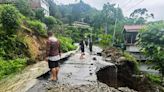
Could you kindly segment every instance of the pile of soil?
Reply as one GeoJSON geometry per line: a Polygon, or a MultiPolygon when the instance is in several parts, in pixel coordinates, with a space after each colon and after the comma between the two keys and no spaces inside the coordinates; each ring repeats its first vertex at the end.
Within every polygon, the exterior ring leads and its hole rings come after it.
{"type": "Polygon", "coordinates": [[[126,87],[121,87],[117,89],[116,89],[112,87],[108,87],[107,85],[97,82],[99,83],[97,83],[90,85],[91,84],[85,85],[77,85],[75,86],[66,84],[60,85],[62,84],[56,84],[44,87],[46,88],[45,92],[138,92],[133,90],[132,90],[126,87]]]}
{"type": "Polygon", "coordinates": [[[119,62],[119,58],[122,57],[123,57],[123,55],[122,51],[116,48],[112,47],[106,49],[105,48],[102,52],[103,57],[107,58],[111,58],[112,63],[118,63],[119,62]]]}

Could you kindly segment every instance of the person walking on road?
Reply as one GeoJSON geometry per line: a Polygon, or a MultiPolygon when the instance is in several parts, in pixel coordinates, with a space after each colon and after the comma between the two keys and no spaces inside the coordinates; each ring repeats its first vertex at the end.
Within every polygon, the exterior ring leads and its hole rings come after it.
{"type": "Polygon", "coordinates": [[[79,44],[80,46],[81,54],[80,59],[84,59],[84,58],[85,52],[84,54],[85,50],[84,41],[82,39],[79,44]]]}
{"type": "Polygon", "coordinates": [[[92,50],[93,44],[91,36],[89,34],[89,48],[90,54],[92,54],[92,50]]]}
{"type": "Polygon", "coordinates": [[[48,37],[46,49],[46,56],[47,56],[46,60],[48,63],[48,65],[51,71],[51,75],[50,80],[55,81],[57,81],[57,78],[59,70],[59,62],[57,61],[59,61],[61,57],[60,48],[60,43],[58,39],[53,35],[53,32],[48,32],[48,37]]]}
{"type": "Polygon", "coordinates": [[[88,45],[88,39],[86,37],[85,42],[86,48],[88,45]]]}

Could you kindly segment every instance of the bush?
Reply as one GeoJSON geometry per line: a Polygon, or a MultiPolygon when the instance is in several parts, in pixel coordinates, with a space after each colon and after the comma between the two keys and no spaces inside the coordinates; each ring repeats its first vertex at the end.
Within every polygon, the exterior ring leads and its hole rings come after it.
{"type": "Polygon", "coordinates": [[[7,60],[11,59],[14,59],[20,57],[24,57],[25,53],[27,53],[23,50],[26,49],[24,44],[22,43],[20,39],[22,39],[17,36],[17,29],[20,25],[21,15],[16,8],[11,5],[2,5],[0,8],[3,10],[0,10],[2,26],[0,23],[0,42],[1,40],[0,45],[0,57],[4,57],[2,58],[7,60]]]}
{"type": "Polygon", "coordinates": [[[73,50],[77,49],[75,48],[77,47],[72,44],[73,42],[71,38],[63,37],[59,37],[59,40],[61,44],[61,48],[62,52],[67,52],[73,50]]]}
{"type": "Polygon", "coordinates": [[[39,8],[35,10],[35,15],[36,19],[37,19],[43,22],[45,16],[44,11],[44,9],[40,8],[39,8]]]}
{"type": "Polygon", "coordinates": [[[85,34],[89,33],[88,34],[90,33],[90,29],[88,28],[83,28],[72,26],[66,26],[64,31],[64,35],[68,37],[71,37],[72,38],[74,42],[79,42],[83,37],[84,39],[85,34]]]}
{"type": "Polygon", "coordinates": [[[0,25],[1,23],[1,13],[3,8],[4,7],[0,6],[0,25]]]}
{"type": "Polygon", "coordinates": [[[44,19],[44,23],[48,26],[48,30],[51,30],[56,23],[57,25],[57,21],[54,17],[50,16],[49,17],[45,17],[44,19]]]}
{"type": "Polygon", "coordinates": [[[154,83],[161,84],[162,80],[161,82],[161,77],[157,75],[150,74],[146,74],[146,76],[150,81],[154,83]]]}
{"type": "Polygon", "coordinates": [[[7,30],[8,33],[10,34],[14,33],[12,29],[17,29],[20,25],[20,15],[19,17],[20,13],[19,12],[14,6],[10,5],[4,5],[1,13],[1,19],[0,19],[2,23],[4,29],[7,30]]]}
{"type": "Polygon", "coordinates": [[[36,32],[41,35],[46,35],[47,31],[45,30],[46,28],[45,29],[45,24],[39,21],[35,20],[27,20],[27,24],[29,28],[30,28],[36,32]]]}
{"type": "Polygon", "coordinates": [[[6,36],[5,33],[0,33],[0,38],[1,42],[0,43],[0,49],[1,47],[0,52],[1,57],[3,57],[3,59],[7,60],[11,59],[15,59],[19,57],[24,57],[24,56],[26,52],[26,48],[25,44],[20,40],[23,39],[16,36],[18,35],[6,36]]]}
{"type": "Polygon", "coordinates": [[[21,13],[26,16],[31,17],[35,16],[34,15],[34,11],[33,13],[31,6],[30,8],[30,2],[29,4],[28,0],[16,0],[15,4],[17,8],[20,12],[21,13]]]}
{"type": "Polygon", "coordinates": [[[133,69],[134,67],[133,71],[134,69],[136,73],[139,73],[139,69],[137,60],[136,59],[136,58],[129,53],[128,52],[124,52],[124,55],[123,55],[128,61],[133,63],[134,65],[133,69]]]}
{"type": "Polygon", "coordinates": [[[8,75],[15,73],[22,70],[26,65],[26,60],[24,59],[17,59],[13,60],[5,61],[4,60],[0,58],[0,79],[1,79],[8,75]]]}
{"type": "Polygon", "coordinates": [[[103,34],[99,35],[100,42],[99,40],[100,45],[104,47],[107,46],[111,46],[112,38],[112,36],[110,35],[103,34]]]}
{"type": "Polygon", "coordinates": [[[142,29],[140,31],[138,35],[138,39],[137,43],[140,48],[141,48],[140,50],[144,53],[147,58],[152,59],[149,61],[155,65],[151,68],[153,68],[157,70],[161,71],[161,72],[164,77],[164,29],[163,31],[164,27],[164,21],[160,22],[157,22],[149,24],[142,29]]]}

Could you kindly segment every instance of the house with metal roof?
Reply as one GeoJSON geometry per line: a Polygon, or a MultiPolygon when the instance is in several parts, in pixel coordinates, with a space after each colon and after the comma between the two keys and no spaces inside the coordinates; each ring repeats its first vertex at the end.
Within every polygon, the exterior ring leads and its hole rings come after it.
{"type": "Polygon", "coordinates": [[[124,28],[124,32],[123,30],[124,36],[124,42],[126,47],[126,51],[132,53],[137,59],[138,60],[145,60],[144,56],[142,54],[139,49],[139,47],[137,47],[135,43],[136,43],[137,33],[138,35],[139,30],[143,28],[145,26],[143,25],[125,25],[124,28]]]}

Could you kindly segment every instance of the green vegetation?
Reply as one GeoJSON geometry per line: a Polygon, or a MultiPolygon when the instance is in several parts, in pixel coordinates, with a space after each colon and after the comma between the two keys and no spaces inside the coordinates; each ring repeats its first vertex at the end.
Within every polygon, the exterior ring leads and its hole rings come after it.
{"type": "Polygon", "coordinates": [[[39,20],[43,22],[44,20],[44,16],[45,18],[44,13],[44,9],[40,8],[38,8],[34,11],[35,13],[35,17],[38,21],[39,20]]]}
{"type": "Polygon", "coordinates": [[[0,46],[1,55],[0,57],[3,57],[3,59],[14,59],[18,57],[23,57],[22,53],[26,53],[22,51],[26,48],[19,38],[16,36],[17,32],[18,27],[19,29],[20,24],[20,20],[19,13],[16,9],[16,8],[10,5],[4,5],[2,9],[3,9],[0,14],[1,14],[2,27],[1,25],[0,28],[0,41],[1,39],[0,46]],[[22,50],[20,50],[20,47],[22,47],[22,50]]]}
{"type": "Polygon", "coordinates": [[[125,51],[123,55],[129,62],[133,63],[134,67],[133,65],[133,70],[137,73],[139,73],[139,70],[138,63],[135,57],[130,54],[131,53],[126,52],[125,51]]]}
{"type": "Polygon", "coordinates": [[[32,17],[34,17],[35,14],[34,13],[32,10],[31,6],[30,8],[30,2],[29,4],[28,0],[15,0],[15,4],[16,8],[20,11],[19,12],[25,16],[32,17]]]}
{"type": "Polygon", "coordinates": [[[161,81],[161,77],[158,75],[150,74],[146,74],[146,77],[152,82],[157,84],[161,84],[162,82],[161,81]]]}
{"type": "MultiPolygon", "coordinates": [[[[38,56],[39,50],[40,48],[38,47],[40,44],[45,45],[44,41],[46,40],[45,36],[46,36],[47,31],[46,28],[46,24],[48,28],[48,30],[53,30],[56,34],[56,29],[58,32],[63,24],[60,20],[59,20],[51,16],[49,17],[44,17],[44,16],[43,10],[37,9],[39,10],[35,10],[35,12],[36,16],[31,15],[30,10],[26,9],[28,10],[26,11],[25,7],[30,7],[26,4],[26,0],[18,0],[16,3],[16,8],[12,5],[4,5],[0,6],[0,41],[1,39],[0,46],[0,79],[2,79],[11,74],[18,72],[24,68],[26,66],[27,60],[33,60],[29,62],[35,62],[38,56]],[[23,3],[24,7],[19,4],[23,3]]],[[[62,37],[62,33],[57,34],[57,35],[60,40],[62,48],[61,48],[63,52],[65,52],[76,49],[76,48],[77,47],[72,44],[73,42],[71,38],[67,37],[62,37]]]]}
{"type": "Polygon", "coordinates": [[[25,56],[27,52],[26,47],[22,40],[22,39],[17,36],[18,29],[20,28],[21,22],[21,15],[17,9],[14,6],[10,5],[4,5],[0,7],[3,10],[0,10],[0,21],[1,19],[0,26],[0,41],[1,39],[0,46],[0,79],[1,79],[11,74],[21,70],[22,69],[26,66],[26,60],[21,58],[25,58],[25,56]]]}
{"type": "Polygon", "coordinates": [[[45,17],[44,19],[44,23],[48,26],[48,30],[52,30],[52,29],[55,25],[56,23],[57,25],[57,21],[54,17],[50,16],[49,17],[45,17]]]}
{"type": "MultiPolygon", "coordinates": [[[[54,13],[53,9],[52,11],[51,9],[50,13],[52,12],[53,15],[51,16],[59,17],[63,22],[64,23],[71,25],[76,21],[79,21],[84,22],[91,26],[92,31],[93,41],[96,42],[99,37],[103,37],[100,35],[109,35],[113,35],[114,30],[116,30],[116,37],[115,41],[118,41],[115,43],[122,42],[123,42],[122,36],[119,35],[122,35],[122,29],[124,21],[124,19],[122,11],[118,6],[116,9],[116,6],[117,5],[108,3],[104,5],[103,10],[99,11],[93,8],[81,1],[82,2],[76,3],[78,4],[62,5],[58,5],[54,4],[54,5],[56,8],[54,10],[59,12],[54,13]],[[117,24],[118,25],[115,29],[115,19],[118,19],[117,24]],[[60,14],[60,18],[59,16],[60,14]]],[[[77,29],[76,33],[72,33],[71,36],[72,36],[73,34],[74,38],[78,38],[78,39],[75,39],[75,41],[78,41],[79,38],[80,37],[78,36],[83,37],[78,34],[84,35],[83,36],[84,39],[85,34],[91,34],[91,30],[81,31],[81,29],[77,29]]],[[[110,37],[106,39],[104,36],[105,39],[101,38],[99,39],[103,39],[103,43],[102,41],[98,42],[102,45],[104,45],[109,46],[107,45],[113,42],[111,42],[112,38],[111,36],[110,37]],[[104,43],[105,41],[105,45],[104,43]]],[[[65,31],[67,31],[66,29],[65,31]]]]}
{"type": "Polygon", "coordinates": [[[129,20],[131,20],[131,24],[145,24],[148,18],[154,18],[154,14],[152,13],[149,14],[148,10],[145,8],[141,8],[134,10],[130,15],[131,19],[129,20]]]}
{"type": "Polygon", "coordinates": [[[66,26],[64,32],[61,34],[66,37],[70,37],[73,41],[74,42],[78,42],[82,39],[83,39],[89,35],[90,32],[91,34],[91,28],[89,27],[82,27],[80,26],[84,26],[79,24],[78,26],[66,26]]]}
{"type": "Polygon", "coordinates": [[[47,31],[46,30],[46,25],[43,23],[37,20],[27,20],[26,23],[27,21],[27,26],[36,32],[37,34],[42,35],[46,35],[47,31]]]}
{"type": "Polygon", "coordinates": [[[100,41],[99,42],[101,47],[107,46],[109,46],[107,47],[112,46],[112,36],[110,35],[104,34],[100,34],[99,37],[100,41]]]}
{"type": "Polygon", "coordinates": [[[59,37],[59,39],[61,43],[61,48],[62,52],[67,52],[73,50],[77,49],[75,48],[77,47],[73,45],[73,42],[71,38],[63,37],[59,37]]]}
{"type": "MultiPolygon", "coordinates": [[[[148,13],[148,10],[144,8],[137,9],[131,13],[130,17],[124,17],[122,9],[115,4],[108,3],[104,5],[102,10],[97,10],[88,5],[81,1],[79,3],[67,5],[56,5],[53,0],[47,0],[50,5],[50,16],[48,17],[44,16],[44,10],[41,8],[35,9],[31,9],[28,0],[16,0],[15,4],[9,5],[4,4],[0,6],[0,79],[4,78],[5,76],[10,74],[14,72],[20,71],[22,69],[26,66],[26,59],[23,58],[28,58],[31,60],[35,60],[38,55],[39,49],[40,49],[37,43],[40,41],[44,41],[47,39],[45,38],[47,31],[53,31],[59,39],[61,43],[62,52],[66,52],[72,50],[73,50],[77,47],[72,44],[78,42],[82,39],[86,38],[89,35],[91,35],[93,39],[93,42],[99,43],[100,46],[104,47],[108,47],[114,45],[120,45],[123,41],[123,26],[127,24],[145,24],[148,17],[149,18],[153,18],[155,15],[148,13]]],[[[160,70],[164,76],[164,33],[163,31],[164,27],[164,22],[159,23],[151,23],[141,30],[138,41],[138,45],[145,54],[155,65],[153,68],[160,70]]],[[[128,61],[134,62],[134,70],[138,73],[138,64],[135,58],[130,54],[125,52],[124,55],[128,61]]],[[[149,75],[148,78],[154,82],[159,83],[159,78],[155,76],[149,75]]],[[[44,43],[41,44],[45,45],[44,43]]]]}
{"type": "Polygon", "coordinates": [[[2,59],[0,59],[0,80],[6,77],[7,77],[7,76],[22,70],[26,65],[26,59],[18,59],[5,61],[2,59]]]}
{"type": "Polygon", "coordinates": [[[157,70],[161,71],[162,75],[164,75],[164,44],[163,46],[164,42],[164,22],[159,22],[157,23],[153,23],[149,24],[141,30],[138,36],[139,37],[138,40],[138,45],[139,47],[140,45],[141,51],[150,59],[148,60],[154,64],[156,65],[153,67],[151,67],[157,70]]]}
{"type": "MultiPolygon", "coordinates": [[[[153,14],[148,12],[148,10],[144,8],[140,8],[135,10],[131,13],[130,17],[124,17],[122,10],[122,9],[115,4],[108,3],[104,5],[102,10],[97,10],[94,8],[93,8],[87,4],[82,1],[78,2],[80,3],[65,5],[58,5],[53,2],[53,0],[48,0],[48,1],[50,5],[50,15],[61,20],[64,24],[67,24],[71,26],[73,25],[75,21],[78,21],[86,23],[92,27],[92,34],[97,38],[92,41],[97,42],[98,37],[99,39],[99,34],[104,35],[102,34],[112,35],[112,38],[110,38],[111,40],[106,40],[105,42],[109,41],[108,44],[112,40],[112,44],[117,45],[121,45],[119,44],[124,43],[123,40],[123,26],[127,24],[133,25],[134,24],[143,24],[147,22],[146,20],[149,18],[153,18],[154,16],[153,14]],[[115,31],[115,36],[114,33],[114,29],[115,31]]],[[[77,33],[73,33],[77,35],[76,36],[73,37],[75,38],[79,36],[78,34],[79,30],[77,33]]],[[[88,31],[88,33],[91,33],[91,31],[88,31]]],[[[100,44],[104,44],[102,43],[100,42],[100,44]]],[[[85,35],[85,34],[86,33],[82,34],[85,35]]],[[[76,40],[77,42],[78,40],[76,39],[76,40]]],[[[68,30],[63,30],[66,31],[68,30]]],[[[105,43],[104,45],[106,45],[105,43]]]]}
{"type": "Polygon", "coordinates": [[[0,19],[3,26],[4,30],[6,30],[8,34],[10,34],[14,33],[14,32],[20,25],[20,18],[18,10],[14,7],[10,5],[4,5],[0,14],[1,14],[1,19],[0,19]]]}

